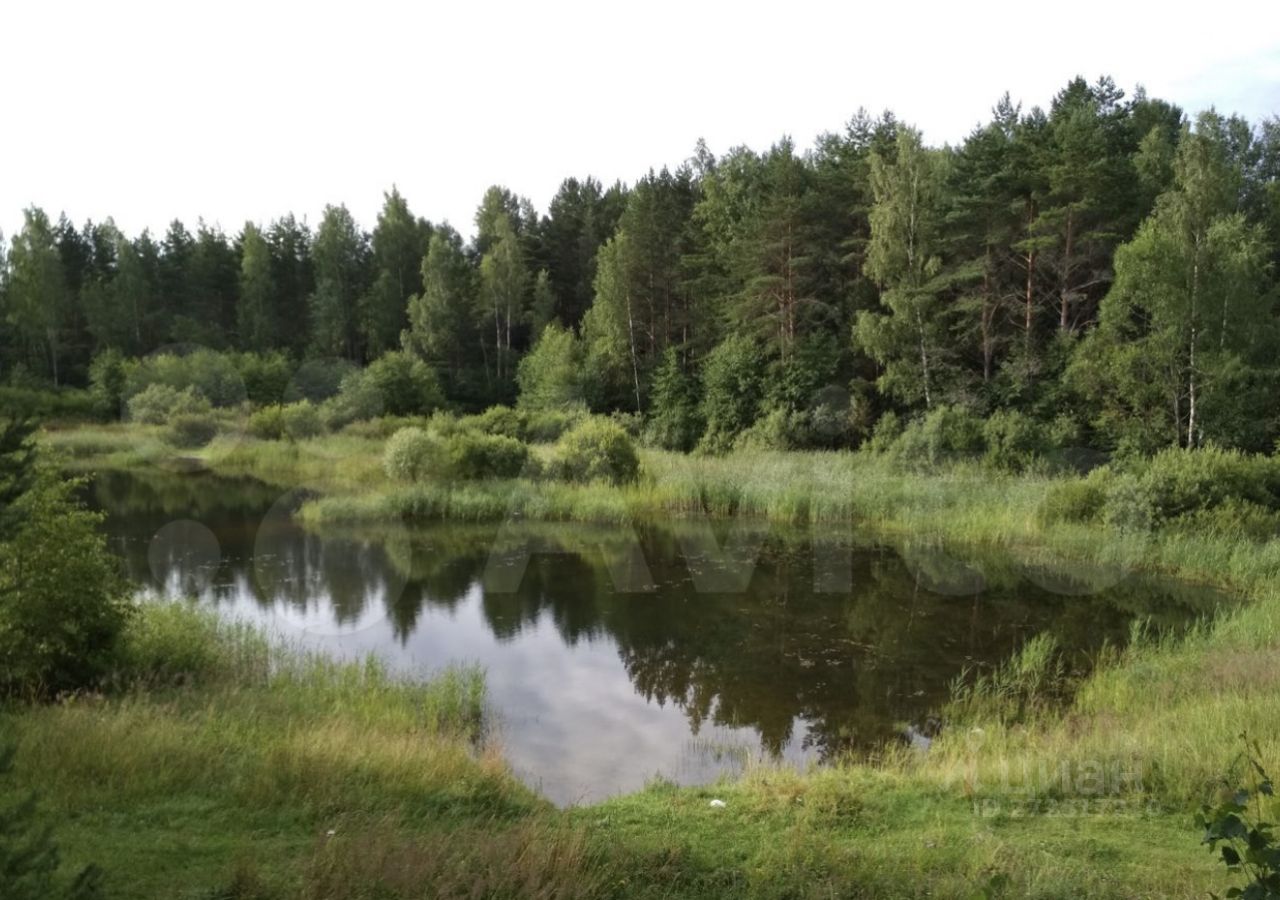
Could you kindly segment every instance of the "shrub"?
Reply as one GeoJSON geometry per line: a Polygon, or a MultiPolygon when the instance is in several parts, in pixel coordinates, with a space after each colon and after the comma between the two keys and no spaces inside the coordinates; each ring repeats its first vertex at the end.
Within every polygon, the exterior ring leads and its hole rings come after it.
{"type": "Polygon", "coordinates": [[[548,443],[558,440],[571,428],[583,420],[586,416],[585,408],[573,407],[568,409],[531,411],[523,415],[525,440],[531,443],[548,443]]]}
{"type": "Polygon", "coordinates": [[[0,693],[48,695],[95,686],[110,670],[116,658],[117,643],[130,609],[126,585],[99,529],[102,516],[85,510],[75,497],[79,482],[61,479],[53,469],[38,469],[33,486],[14,502],[18,523],[11,540],[0,549],[0,661],[0,693]]]}
{"type": "Polygon", "coordinates": [[[893,444],[891,453],[907,463],[923,463],[934,465],[951,458],[973,456],[981,452],[984,446],[982,421],[965,408],[940,404],[923,417],[908,424],[893,444]]]}
{"type": "Polygon", "coordinates": [[[464,426],[471,426],[486,434],[499,435],[519,439],[523,439],[525,435],[524,422],[520,413],[510,407],[501,405],[496,405],[490,407],[479,415],[467,417],[463,422],[464,426]]]}
{"type": "Polygon", "coordinates": [[[165,385],[181,392],[190,389],[198,393],[216,408],[234,406],[246,400],[245,384],[231,356],[209,350],[201,349],[187,354],[163,353],[126,363],[124,396],[131,399],[153,385],[165,385]]]}
{"type": "Polygon", "coordinates": [[[364,374],[366,379],[381,396],[382,406],[386,413],[397,416],[429,414],[443,404],[443,397],[435,371],[415,355],[402,351],[394,351],[384,355],[369,365],[364,374]]]}
{"type": "Polygon", "coordinates": [[[360,371],[353,362],[342,359],[311,359],[303,362],[298,368],[281,397],[285,403],[304,399],[319,404],[336,396],[339,392],[345,379],[350,375],[360,371]]]}
{"type": "Polygon", "coordinates": [[[448,473],[454,477],[465,479],[500,478],[512,478],[522,474],[529,460],[528,446],[516,439],[499,435],[489,435],[471,431],[462,431],[447,439],[445,446],[446,465],[448,473]]]}
{"type": "Polygon", "coordinates": [[[324,424],[317,408],[308,401],[304,400],[283,406],[280,410],[280,415],[284,434],[292,440],[301,440],[321,436],[324,432],[324,424]]]}
{"type": "Polygon", "coordinates": [[[193,449],[205,446],[218,434],[218,423],[208,414],[183,413],[173,416],[166,439],[176,447],[193,449]]]}
{"type": "Polygon", "coordinates": [[[576,426],[562,437],[556,447],[550,470],[558,478],[569,481],[584,482],[603,480],[615,484],[631,483],[637,480],[639,473],[639,458],[633,441],[619,425],[607,419],[591,418],[576,426]]]}
{"type": "Polygon", "coordinates": [[[761,365],[762,351],[755,341],[743,335],[732,335],[711,351],[704,366],[703,375],[704,390],[701,409],[706,428],[699,445],[708,452],[724,452],[730,448],[735,437],[755,420],[762,394],[761,365]]]}
{"type": "Polygon", "coordinates": [[[696,385],[691,377],[684,371],[675,348],[669,347],[654,374],[649,419],[645,432],[646,440],[654,445],[670,450],[687,452],[693,448],[702,432],[702,423],[699,415],[696,385]]]}
{"type": "Polygon", "coordinates": [[[39,420],[62,419],[90,420],[102,417],[100,406],[92,392],[73,388],[40,388],[0,386],[0,408],[6,415],[39,420]]]}
{"type": "Polygon", "coordinates": [[[1121,476],[1113,479],[1101,512],[1102,521],[1110,527],[1128,531],[1148,531],[1159,523],[1159,519],[1156,502],[1146,482],[1131,476],[1121,476]]]}
{"type": "Polygon", "coordinates": [[[251,414],[246,423],[246,430],[251,436],[263,440],[280,440],[285,434],[283,411],[283,407],[277,404],[273,404],[257,410],[251,414]]]}
{"type": "Polygon", "coordinates": [[[989,416],[982,427],[983,439],[986,445],[986,461],[995,468],[1016,472],[1023,471],[1030,467],[1049,450],[1049,442],[1044,426],[1020,411],[1000,409],[989,416]]]}
{"type": "Polygon", "coordinates": [[[95,356],[89,366],[90,390],[96,410],[101,417],[112,419],[119,418],[123,410],[122,406],[125,387],[125,358],[118,350],[108,349],[95,356]]]}
{"type": "Polygon", "coordinates": [[[871,436],[865,447],[871,453],[887,453],[891,452],[896,442],[901,435],[904,427],[899,417],[894,411],[890,410],[881,415],[874,426],[871,436]]]}
{"type": "Polygon", "coordinates": [[[325,425],[332,430],[339,430],[355,422],[373,419],[383,415],[385,410],[381,393],[372,380],[363,371],[352,371],[343,378],[338,394],[327,400],[320,406],[320,413],[325,425]]]}
{"type": "Polygon", "coordinates": [[[140,423],[156,425],[163,424],[180,415],[207,415],[212,409],[206,398],[191,388],[179,390],[169,385],[157,383],[150,385],[128,400],[129,419],[140,423]]]}
{"type": "Polygon", "coordinates": [[[579,345],[572,331],[553,323],[546,326],[531,349],[519,362],[517,372],[519,391],[518,403],[521,408],[530,410],[559,409],[582,403],[584,397],[580,374],[583,367],[579,345]]]}
{"type": "Polygon", "coordinates": [[[288,358],[280,352],[264,353],[246,352],[232,355],[231,360],[244,386],[245,398],[256,405],[280,403],[294,376],[294,366],[288,358]]]}
{"type": "Polygon", "coordinates": [[[1057,481],[1048,488],[1039,511],[1040,520],[1046,524],[1061,522],[1083,523],[1098,519],[1107,501],[1112,475],[1109,470],[1099,469],[1086,478],[1057,481]]]}
{"type": "Polygon", "coordinates": [[[775,407],[760,417],[736,439],[734,446],[739,449],[780,450],[788,450],[794,447],[793,436],[799,428],[801,416],[786,409],[775,407]]]}
{"type": "Polygon", "coordinates": [[[433,469],[442,466],[442,450],[440,442],[423,429],[415,427],[407,427],[399,430],[389,439],[384,450],[383,465],[387,476],[397,481],[412,482],[423,480],[433,469]]]}
{"type": "Polygon", "coordinates": [[[1160,520],[1169,520],[1201,510],[1212,509],[1233,501],[1243,501],[1271,511],[1280,510],[1280,459],[1249,455],[1210,447],[1196,450],[1170,449],[1157,454],[1140,468],[1140,476],[1151,496],[1155,512],[1160,520]]]}

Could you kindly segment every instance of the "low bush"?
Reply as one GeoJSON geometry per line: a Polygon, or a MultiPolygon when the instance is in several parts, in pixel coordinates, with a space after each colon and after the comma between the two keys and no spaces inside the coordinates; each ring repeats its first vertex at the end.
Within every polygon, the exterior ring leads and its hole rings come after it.
{"type": "Polygon", "coordinates": [[[893,443],[890,451],[893,456],[906,463],[935,465],[945,460],[978,456],[985,448],[982,420],[963,407],[941,404],[926,415],[909,423],[893,443]]]}
{"type": "Polygon", "coordinates": [[[992,466],[1005,471],[1020,472],[1029,469],[1050,450],[1050,440],[1043,425],[1020,411],[1000,409],[990,415],[982,425],[982,436],[986,446],[985,459],[992,466]]]}
{"type": "Polygon", "coordinates": [[[465,427],[472,427],[486,434],[499,435],[522,440],[526,437],[524,418],[519,411],[507,406],[498,405],[490,407],[480,414],[460,420],[465,427]]]}
{"type": "Polygon", "coordinates": [[[514,478],[524,472],[529,460],[528,447],[519,440],[501,435],[492,435],[471,431],[462,431],[446,439],[444,449],[448,474],[461,479],[514,478]]]}
{"type": "Polygon", "coordinates": [[[639,475],[640,463],[634,442],[622,427],[609,419],[591,418],[578,425],[564,435],[557,444],[550,466],[550,474],[565,481],[586,482],[601,480],[617,485],[635,482],[639,475]]]}
{"type": "Polygon", "coordinates": [[[343,378],[338,393],[321,404],[320,413],[326,427],[332,430],[340,430],[355,422],[372,420],[385,414],[386,410],[381,393],[372,380],[361,371],[352,371],[343,378]]]}
{"type": "Polygon", "coordinates": [[[181,392],[191,389],[202,396],[215,407],[228,407],[238,405],[247,399],[245,383],[232,356],[205,349],[199,349],[189,353],[164,353],[125,362],[123,397],[130,400],[154,385],[166,386],[181,392]]]}
{"type": "Polygon", "coordinates": [[[128,400],[128,411],[130,420],[144,424],[158,425],[167,423],[177,416],[189,416],[208,415],[211,411],[211,405],[205,397],[192,388],[178,389],[166,384],[151,384],[128,400]]]}
{"type": "Polygon", "coordinates": [[[1083,523],[1097,520],[1106,504],[1113,477],[1108,469],[1098,469],[1087,477],[1058,481],[1049,487],[1039,511],[1040,520],[1044,524],[1063,522],[1083,523]]]}
{"type": "Polygon", "coordinates": [[[277,404],[273,404],[257,410],[251,414],[246,423],[246,430],[253,437],[263,440],[279,440],[285,435],[283,407],[277,404]]]}
{"type": "Polygon", "coordinates": [[[13,503],[17,527],[9,541],[0,545],[0,598],[0,694],[46,696],[95,686],[116,664],[119,637],[130,612],[127,587],[99,529],[102,516],[85,510],[75,496],[80,483],[62,479],[55,470],[39,468],[32,486],[13,503]]]}
{"type": "Polygon", "coordinates": [[[370,364],[363,374],[365,379],[380,395],[383,410],[390,415],[428,415],[443,404],[443,396],[435,371],[415,355],[402,351],[396,351],[384,355],[370,364]]]}
{"type": "Polygon", "coordinates": [[[527,411],[523,415],[524,439],[530,443],[550,443],[558,440],[568,431],[583,420],[587,415],[584,408],[571,407],[566,409],[527,411]]]}
{"type": "Polygon", "coordinates": [[[283,406],[280,413],[284,435],[293,440],[301,440],[317,437],[324,434],[325,430],[323,421],[317,408],[308,401],[303,400],[283,406]]]}
{"type": "Polygon", "coordinates": [[[444,461],[441,442],[423,429],[416,427],[405,427],[396,432],[388,441],[384,451],[383,466],[387,476],[397,481],[410,483],[423,480],[434,470],[440,469],[444,461]]]}
{"type": "Polygon", "coordinates": [[[14,386],[0,386],[0,408],[5,414],[21,418],[29,418],[43,421],[54,419],[88,421],[104,417],[101,406],[93,392],[71,388],[34,388],[14,386]]]}
{"type": "Polygon", "coordinates": [[[171,444],[178,448],[195,449],[207,445],[218,434],[218,424],[210,414],[190,413],[181,413],[172,418],[166,437],[171,444]]]}

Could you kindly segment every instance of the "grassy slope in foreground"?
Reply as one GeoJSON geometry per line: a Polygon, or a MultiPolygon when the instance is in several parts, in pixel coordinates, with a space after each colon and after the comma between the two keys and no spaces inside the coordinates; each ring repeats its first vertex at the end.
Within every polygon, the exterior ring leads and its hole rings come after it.
{"type": "MultiPolygon", "coordinates": [[[[829,463],[857,519],[927,537],[1023,544],[1046,563],[1065,558],[1152,566],[1187,577],[1234,586],[1252,601],[1177,642],[1139,642],[1103,665],[1081,686],[1068,709],[1021,719],[1002,718],[999,709],[969,711],[964,727],[950,727],[926,757],[901,756],[804,775],[762,770],[715,790],[652,790],[569,814],[538,810],[520,819],[524,828],[544,829],[584,854],[571,869],[591,874],[593,889],[625,895],[651,888],[656,896],[827,895],[952,896],[1001,872],[1012,878],[1008,896],[1198,896],[1224,881],[1189,822],[1188,809],[1202,799],[1238,754],[1240,731],[1260,740],[1266,758],[1280,759],[1280,578],[1280,542],[1244,543],[1228,535],[1162,534],[1154,538],[1124,538],[1079,526],[1043,526],[1035,514],[1046,482],[1035,478],[994,478],[976,471],[936,476],[898,475],[851,456],[771,454],[751,459],[689,460],[663,455],[645,459],[649,466],[687,467],[685,481],[738,496],[737,511],[748,511],[772,490],[773,479],[751,480],[761,472],[808,471],[829,463]],[[713,795],[728,800],[728,808],[712,813],[706,802],[713,795]],[[713,483],[714,474],[742,479],[713,483]]],[[[343,437],[292,447],[243,445],[206,451],[217,470],[252,473],[279,484],[300,483],[350,493],[380,484],[375,442],[343,437]]],[[[588,488],[638,511],[668,484],[665,479],[622,492],[588,488]]],[[[398,833],[404,855],[420,832],[382,823],[398,833]]],[[[98,450],[80,459],[101,459],[102,439],[82,436],[58,443],[98,441],[98,450]]]]}
{"type": "Polygon", "coordinates": [[[109,896],[122,898],[223,897],[289,898],[482,896],[523,897],[963,896],[1001,871],[1009,874],[1008,896],[1189,896],[1215,882],[1211,860],[1197,852],[1184,814],[1156,811],[1080,819],[1004,812],[977,816],[963,790],[939,782],[939,773],[903,761],[798,774],[760,768],[738,782],[699,790],[659,786],[591,808],[555,811],[516,782],[495,754],[474,747],[483,701],[483,680],[475,671],[449,671],[424,684],[397,681],[372,664],[334,664],[271,646],[257,633],[178,604],[146,608],[127,637],[129,667],[151,683],[105,697],[85,697],[50,706],[0,708],[0,726],[19,740],[18,783],[39,790],[71,870],[93,860],[107,869],[109,896]],[[708,806],[713,795],[728,801],[722,810],[708,806]]]}

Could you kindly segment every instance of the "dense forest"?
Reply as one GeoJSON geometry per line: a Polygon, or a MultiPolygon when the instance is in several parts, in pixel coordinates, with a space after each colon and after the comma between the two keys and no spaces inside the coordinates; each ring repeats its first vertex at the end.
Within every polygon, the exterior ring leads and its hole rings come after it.
{"type": "Polygon", "coordinates": [[[672,448],[718,451],[746,442],[785,447],[851,447],[894,440],[911,421],[965,415],[1038,440],[1131,452],[1208,445],[1270,451],[1280,433],[1280,362],[1275,267],[1280,255],[1280,119],[1255,124],[1209,111],[1193,117],[1139,89],[1130,97],[1106,79],[1072,81],[1044,108],[1023,109],[1005,96],[959,146],[930,147],[895,115],[858,112],[841,131],[822,135],[803,153],[786,137],[762,153],[741,146],[716,159],[701,142],[687,164],[607,187],[591,177],[565,179],[544,215],[506,187],[490,187],[476,211],[474,239],[417,215],[393,187],[370,233],[342,206],[328,206],[314,230],[291,214],[229,234],[209,224],[172,222],[165,234],[124,235],[110,220],[81,226],[30,207],[20,232],[0,244],[0,377],[16,389],[89,387],[97,359],[140,357],[167,347],[194,346],[300,361],[322,357],[367,365],[389,354],[417,359],[434,370],[444,404],[469,412],[500,404],[580,403],[594,411],[640,414],[653,442],[672,448]]]}

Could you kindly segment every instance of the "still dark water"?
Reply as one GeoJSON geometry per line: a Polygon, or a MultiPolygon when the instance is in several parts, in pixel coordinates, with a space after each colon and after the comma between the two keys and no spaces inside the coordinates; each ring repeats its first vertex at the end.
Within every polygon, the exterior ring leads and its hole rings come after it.
{"type": "Polygon", "coordinates": [[[937,549],[867,543],[850,528],[809,533],[740,522],[675,521],[636,528],[549,524],[463,525],[310,533],[290,520],[300,497],[250,481],[220,479],[209,475],[103,473],[89,486],[90,502],[106,512],[109,539],[141,591],[173,597],[188,596],[232,615],[259,621],[286,639],[346,657],[376,653],[397,670],[424,675],[454,662],[483,665],[503,751],[521,777],[559,804],[586,802],[639,788],[657,775],[681,783],[706,782],[760,758],[803,765],[908,736],[946,700],[950,683],[964,671],[999,664],[1035,633],[1051,632],[1082,668],[1105,642],[1123,643],[1136,616],[1159,628],[1177,628],[1212,611],[1222,598],[1207,591],[1112,571],[1060,569],[995,555],[958,559],[937,549]]]}

